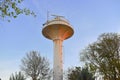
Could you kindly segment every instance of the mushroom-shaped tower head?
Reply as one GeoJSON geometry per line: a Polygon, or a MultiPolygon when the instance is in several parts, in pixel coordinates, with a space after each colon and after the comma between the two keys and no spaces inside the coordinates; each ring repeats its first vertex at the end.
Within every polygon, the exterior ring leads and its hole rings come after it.
{"type": "Polygon", "coordinates": [[[55,18],[51,20],[46,22],[44,25],[42,32],[43,35],[47,38],[53,40],[57,39],[64,40],[70,38],[73,34],[74,32],[72,27],[67,20],[66,21],[63,17],[59,16],[56,16],[55,18]]]}

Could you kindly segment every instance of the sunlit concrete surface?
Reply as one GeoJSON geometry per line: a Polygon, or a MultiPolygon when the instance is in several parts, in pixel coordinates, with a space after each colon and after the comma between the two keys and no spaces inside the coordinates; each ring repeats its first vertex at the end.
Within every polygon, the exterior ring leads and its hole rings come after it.
{"type": "Polygon", "coordinates": [[[62,59],[63,61],[62,56],[62,44],[63,40],[70,38],[73,34],[74,32],[72,27],[67,20],[66,21],[63,17],[57,16],[55,16],[55,18],[51,20],[46,22],[43,27],[42,34],[47,38],[51,40],[53,40],[54,44],[54,58],[53,73],[53,80],[63,80],[63,63],[62,59]]]}

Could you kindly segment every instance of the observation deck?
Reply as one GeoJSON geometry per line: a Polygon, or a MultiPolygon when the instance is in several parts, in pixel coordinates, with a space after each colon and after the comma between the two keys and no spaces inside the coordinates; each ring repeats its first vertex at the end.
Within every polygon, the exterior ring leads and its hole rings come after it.
{"type": "Polygon", "coordinates": [[[74,32],[72,27],[66,19],[62,17],[58,16],[57,15],[54,19],[47,21],[44,25],[43,23],[43,28],[42,33],[45,37],[52,40],[57,39],[62,39],[63,40],[67,39],[72,36],[74,32]]]}

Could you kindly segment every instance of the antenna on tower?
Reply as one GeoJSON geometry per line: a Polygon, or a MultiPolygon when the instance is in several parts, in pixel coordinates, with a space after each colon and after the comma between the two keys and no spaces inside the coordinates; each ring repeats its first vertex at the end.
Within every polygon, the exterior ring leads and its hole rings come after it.
{"type": "Polygon", "coordinates": [[[49,11],[47,11],[47,23],[49,20],[49,11]]]}
{"type": "Polygon", "coordinates": [[[50,16],[54,16],[56,18],[64,18],[64,16],[57,15],[54,14],[50,16]]]}

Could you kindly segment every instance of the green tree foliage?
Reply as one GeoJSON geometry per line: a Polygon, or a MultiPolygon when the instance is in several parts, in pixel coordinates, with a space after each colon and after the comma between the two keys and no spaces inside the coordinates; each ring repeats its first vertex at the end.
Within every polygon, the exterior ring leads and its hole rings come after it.
{"type": "Polygon", "coordinates": [[[25,79],[24,75],[20,72],[19,73],[15,72],[17,73],[11,75],[9,79],[10,80],[25,80],[25,79]]]}
{"type": "Polygon", "coordinates": [[[27,52],[26,58],[25,56],[22,60],[21,70],[28,76],[32,78],[32,80],[49,80],[51,77],[51,70],[50,69],[48,60],[45,58],[40,56],[40,54],[36,51],[32,51],[28,53],[27,52]]]}
{"type": "Polygon", "coordinates": [[[67,76],[68,80],[78,80],[79,76],[79,75],[81,72],[81,68],[79,67],[75,67],[75,70],[74,68],[68,69],[68,72],[67,76]]]}
{"type": "Polygon", "coordinates": [[[82,68],[81,74],[78,80],[95,80],[95,78],[94,78],[92,73],[89,72],[88,68],[84,68],[83,70],[82,68]]]}
{"type": "Polygon", "coordinates": [[[101,74],[102,75],[104,80],[120,80],[120,35],[116,33],[105,33],[101,35],[100,35],[97,41],[91,44],[85,49],[84,49],[82,53],[81,51],[81,60],[86,61],[93,72],[97,72],[101,74]]]}
{"type": "Polygon", "coordinates": [[[19,14],[23,14],[28,15],[30,14],[35,16],[34,12],[33,12],[26,8],[20,8],[20,5],[18,5],[24,1],[22,0],[0,0],[0,19],[3,19],[7,17],[7,18],[10,17],[16,18],[19,14]]]}
{"type": "Polygon", "coordinates": [[[67,73],[68,80],[95,80],[95,78],[94,78],[92,73],[90,73],[90,72],[87,67],[86,67],[82,69],[79,67],[75,67],[75,69],[69,69],[68,71],[68,75],[67,73]]]}

